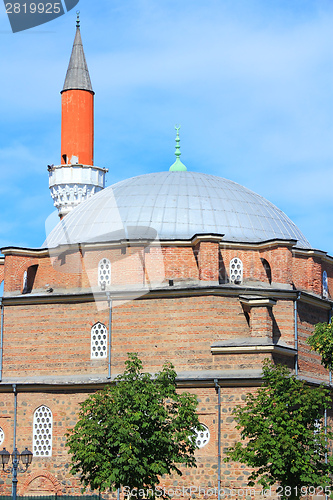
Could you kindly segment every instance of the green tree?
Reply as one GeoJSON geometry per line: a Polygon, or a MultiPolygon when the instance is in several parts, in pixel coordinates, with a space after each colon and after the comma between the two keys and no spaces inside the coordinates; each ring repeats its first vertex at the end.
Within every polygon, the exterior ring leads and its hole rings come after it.
{"type": "Polygon", "coordinates": [[[196,466],[194,454],[196,448],[193,429],[201,429],[196,411],[197,403],[196,397],[185,392],[180,394],[176,392],[176,373],[170,363],[164,365],[162,370],[153,377],[149,373],[142,373],[142,363],[136,354],[130,354],[126,363],[126,368],[123,374],[117,377],[115,385],[108,385],[105,389],[90,396],[81,405],[78,422],[74,428],[67,433],[67,445],[72,456],[71,473],[80,473],[80,479],[84,487],[88,486],[93,490],[102,491],[124,487],[126,493],[133,490],[154,490],[150,495],[154,497],[154,491],[160,480],[160,476],[174,472],[182,474],[177,464],[183,464],[190,467],[196,466]]]}
{"type": "Polygon", "coordinates": [[[330,454],[326,455],[328,442],[333,436],[329,428],[325,429],[322,421],[324,410],[331,407],[330,390],[322,386],[316,388],[310,387],[290,373],[287,367],[280,365],[274,366],[270,361],[265,361],[263,367],[263,384],[255,394],[247,394],[244,406],[238,405],[234,411],[237,428],[241,430],[241,440],[228,450],[226,461],[236,460],[254,468],[248,479],[248,486],[254,486],[256,481],[266,489],[278,482],[282,499],[296,499],[306,493],[306,488],[321,487],[329,493],[332,482],[330,475],[333,471],[333,458],[330,454]]]}
{"type": "Polygon", "coordinates": [[[307,343],[311,346],[312,350],[317,351],[321,356],[321,364],[327,369],[332,369],[333,345],[333,323],[318,323],[315,327],[314,332],[312,336],[308,338],[307,343]]]}

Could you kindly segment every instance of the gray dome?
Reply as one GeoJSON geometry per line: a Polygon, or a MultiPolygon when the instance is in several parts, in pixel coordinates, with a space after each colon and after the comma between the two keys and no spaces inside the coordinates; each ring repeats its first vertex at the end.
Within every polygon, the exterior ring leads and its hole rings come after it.
{"type": "Polygon", "coordinates": [[[161,172],[142,175],[119,182],[103,190],[78,206],[61,221],[50,234],[44,245],[50,248],[63,244],[112,241],[128,238],[145,238],[165,240],[190,239],[196,234],[209,233],[224,234],[223,241],[230,242],[256,243],[274,239],[297,240],[297,247],[310,248],[309,243],[294,223],[280,210],[264,198],[236,183],[216,176],[192,172],[161,172]]]}

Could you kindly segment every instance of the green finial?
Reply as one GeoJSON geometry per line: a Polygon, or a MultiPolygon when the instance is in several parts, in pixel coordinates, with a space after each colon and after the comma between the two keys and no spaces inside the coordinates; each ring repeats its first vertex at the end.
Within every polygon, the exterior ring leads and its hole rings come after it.
{"type": "Polygon", "coordinates": [[[175,153],[176,157],[176,160],[173,165],[169,168],[169,171],[187,171],[187,169],[185,165],[181,162],[180,157],[181,154],[180,149],[180,141],[179,134],[180,124],[178,127],[176,124],[175,129],[177,131],[176,140],[175,138],[176,144],[176,149],[175,153]]]}
{"type": "Polygon", "coordinates": [[[76,11],[77,16],[76,25],[77,28],[80,28],[80,19],[79,14],[80,16],[80,11],[76,11]]]}

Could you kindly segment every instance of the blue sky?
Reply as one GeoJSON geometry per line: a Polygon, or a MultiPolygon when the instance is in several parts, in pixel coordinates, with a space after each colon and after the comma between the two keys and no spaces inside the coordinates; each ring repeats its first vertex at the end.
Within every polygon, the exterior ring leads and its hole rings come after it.
{"type": "MultiPolygon", "coordinates": [[[[80,0],[81,33],[95,95],[95,164],[109,169],[107,185],[139,174],[167,170],[174,161],[175,124],[180,124],[182,160],[189,169],[232,179],[267,198],[285,212],[299,227],[314,247],[333,254],[333,4],[331,0],[200,0],[97,0],[80,0]]],[[[0,149],[1,164],[0,203],[1,207],[0,246],[39,247],[45,239],[44,221],[54,209],[48,188],[47,163],[60,164],[60,97],[75,34],[75,10],[45,25],[16,34],[12,32],[2,3],[0,9],[1,118],[0,149]]]]}

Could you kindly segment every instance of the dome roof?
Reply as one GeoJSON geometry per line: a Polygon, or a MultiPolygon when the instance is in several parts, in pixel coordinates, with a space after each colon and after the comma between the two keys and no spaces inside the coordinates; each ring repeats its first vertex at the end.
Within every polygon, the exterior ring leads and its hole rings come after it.
{"type": "Polygon", "coordinates": [[[230,242],[256,243],[274,239],[297,240],[297,247],[310,248],[309,243],[294,223],[280,210],[266,199],[236,183],[216,176],[186,171],[188,172],[164,172],[142,175],[119,182],[103,190],[78,206],[61,221],[50,234],[44,245],[50,248],[63,244],[114,241],[126,238],[145,238],[165,240],[190,239],[196,234],[211,233],[224,234],[223,241],[230,242]]]}

